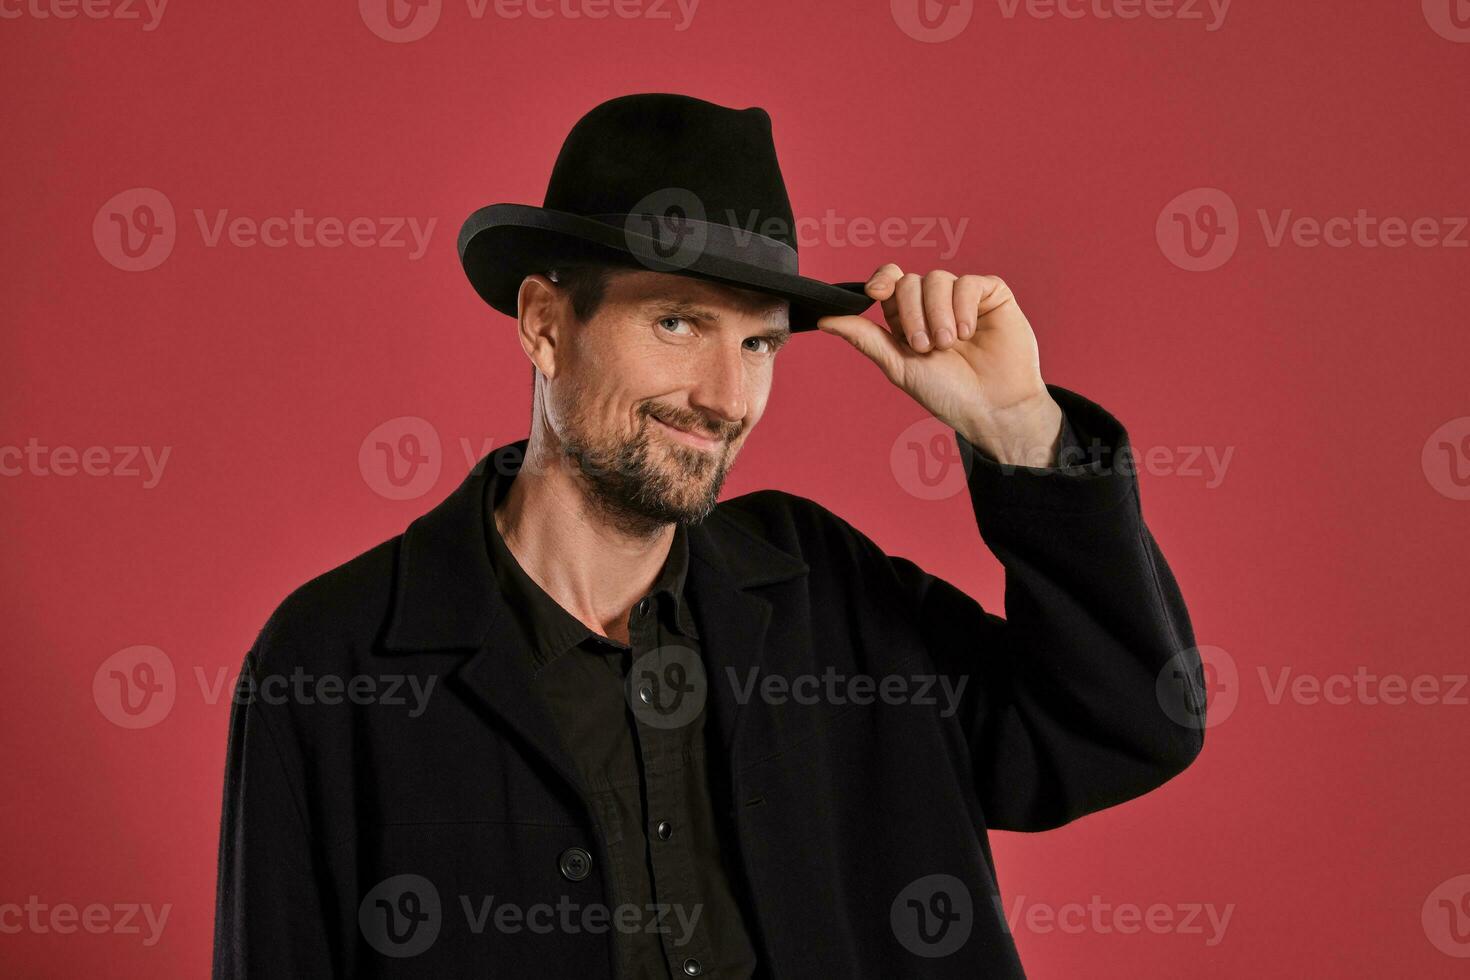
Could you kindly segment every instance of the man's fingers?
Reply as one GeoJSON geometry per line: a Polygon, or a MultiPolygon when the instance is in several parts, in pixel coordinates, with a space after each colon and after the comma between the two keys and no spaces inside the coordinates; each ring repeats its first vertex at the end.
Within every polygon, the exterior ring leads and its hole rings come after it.
{"type": "Polygon", "coordinates": [[[952,347],[957,338],[956,321],[953,300],[953,286],[957,277],[945,270],[934,270],[923,276],[922,303],[926,321],[934,349],[946,350],[952,347]]]}
{"type": "Polygon", "coordinates": [[[955,281],[953,295],[953,306],[955,313],[959,339],[968,340],[974,335],[979,305],[986,290],[984,277],[977,275],[965,275],[955,281]]]}
{"type": "Polygon", "coordinates": [[[890,326],[905,338],[909,347],[920,353],[929,351],[932,345],[924,314],[922,290],[923,278],[913,272],[905,275],[897,282],[895,301],[897,321],[892,317],[888,318],[890,326]]]}
{"type": "Polygon", "coordinates": [[[901,268],[894,263],[887,263],[878,268],[869,279],[865,288],[866,294],[876,301],[882,301],[891,298],[895,284],[903,275],[901,268]]]}

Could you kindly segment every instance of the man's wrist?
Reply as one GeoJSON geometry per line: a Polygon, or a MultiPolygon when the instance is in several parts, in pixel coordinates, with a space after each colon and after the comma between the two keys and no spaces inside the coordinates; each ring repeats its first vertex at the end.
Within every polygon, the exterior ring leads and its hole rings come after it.
{"type": "Polygon", "coordinates": [[[1002,465],[1047,468],[1055,466],[1064,415],[1061,408],[1048,392],[1044,391],[1034,399],[1000,410],[956,427],[957,432],[988,457],[1002,465]]]}

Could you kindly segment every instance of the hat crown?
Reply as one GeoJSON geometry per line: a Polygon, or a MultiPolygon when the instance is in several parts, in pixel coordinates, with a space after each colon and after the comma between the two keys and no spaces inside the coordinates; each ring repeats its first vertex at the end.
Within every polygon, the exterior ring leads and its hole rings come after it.
{"type": "Polygon", "coordinates": [[[650,93],[618,97],[594,107],[573,126],[560,151],[549,182],[543,207],[583,215],[670,214],[735,227],[780,241],[795,250],[797,245],[791,206],[777,160],[769,115],[759,107],[738,110],[683,95],[650,93]]]}

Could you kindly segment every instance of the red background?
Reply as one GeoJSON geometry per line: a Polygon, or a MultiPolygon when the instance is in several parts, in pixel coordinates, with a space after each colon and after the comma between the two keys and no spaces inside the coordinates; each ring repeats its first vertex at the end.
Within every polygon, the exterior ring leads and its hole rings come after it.
{"type": "MultiPolygon", "coordinates": [[[[161,941],[146,948],[138,935],[0,933],[0,975],[200,977],[208,971],[227,701],[199,688],[233,672],[271,609],[294,586],[394,534],[452,490],[468,469],[460,439],[483,449],[526,434],[530,375],[507,320],[479,303],[455,262],[455,232],[470,210],[495,200],[538,203],[565,130],[595,102],[632,91],[675,91],[769,111],[797,214],[970,220],[959,254],[824,240],[802,251],[805,274],[859,280],[883,262],[1005,275],[1037,330],[1045,377],[1094,398],[1128,425],[1136,447],[1174,459],[1141,475],[1145,513],[1183,587],[1201,643],[1224,649],[1237,669],[1234,712],[1211,728],[1201,760],[1158,793],[1041,836],[993,835],[1006,907],[1079,903],[1232,907],[1224,935],[1014,927],[1033,977],[1453,976],[1468,964],[1436,947],[1420,916],[1434,889],[1469,870],[1466,705],[1274,702],[1262,677],[1370,673],[1447,678],[1465,672],[1467,502],[1445,492],[1430,434],[1470,412],[1467,248],[1270,245],[1257,213],[1450,219],[1470,213],[1464,170],[1470,45],[1439,36],[1418,3],[1238,3],[1214,32],[1202,20],[1006,17],[995,2],[977,3],[965,30],[943,43],[921,43],[900,29],[885,0],[842,5],[703,0],[685,31],[672,20],[472,17],[458,0],[422,40],[392,44],[370,31],[354,3],[170,4],[154,31],[135,20],[42,17],[7,0],[0,32],[7,124],[1,147],[5,244],[0,444],[171,448],[161,481],[20,471],[0,478],[6,634],[0,782],[0,902],[171,904],[161,941]],[[311,216],[437,219],[427,254],[413,261],[402,248],[207,247],[193,214],[289,215],[298,207],[311,216]],[[374,428],[401,415],[425,418],[443,439],[442,475],[422,497],[388,501],[359,472],[358,449],[374,428]],[[163,649],[178,674],[177,702],[157,725],[127,731],[103,714],[91,685],[104,659],[140,643],[163,649]],[[106,261],[91,228],[112,196],[136,186],[159,190],[177,211],[177,245],[157,269],[129,273],[106,261]],[[1155,233],[1166,204],[1196,187],[1223,190],[1239,209],[1238,250],[1211,272],[1180,269],[1155,233]],[[1187,446],[1234,452],[1221,480],[1185,473],[1187,446]]],[[[770,486],[812,497],[999,611],[1001,570],[981,545],[963,496],[917,501],[889,467],[890,448],[922,411],[837,337],[802,335],[782,356],[768,413],[726,485],[728,496],[770,486]]]]}

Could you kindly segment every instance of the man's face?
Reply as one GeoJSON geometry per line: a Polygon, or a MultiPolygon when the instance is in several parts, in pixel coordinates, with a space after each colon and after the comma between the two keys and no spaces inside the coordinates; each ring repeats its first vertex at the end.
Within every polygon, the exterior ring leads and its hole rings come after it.
{"type": "Polygon", "coordinates": [[[598,506],[620,526],[645,533],[672,522],[699,522],[713,510],[726,475],[740,449],[764,411],[772,381],[775,353],[789,338],[787,302],[769,296],[689,278],[643,270],[618,270],[612,274],[600,306],[587,323],[578,323],[566,296],[560,298],[556,377],[547,381],[547,417],[566,454],[576,460],[598,506]]]}

